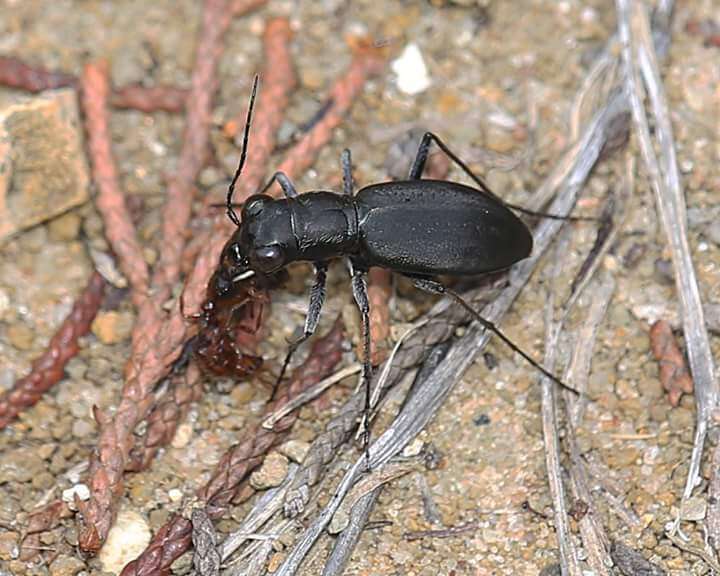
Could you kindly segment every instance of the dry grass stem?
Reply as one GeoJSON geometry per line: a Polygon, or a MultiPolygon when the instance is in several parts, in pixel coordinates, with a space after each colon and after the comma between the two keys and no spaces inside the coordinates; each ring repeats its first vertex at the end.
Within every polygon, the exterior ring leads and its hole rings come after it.
{"type": "MultiPolygon", "coordinates": [[[[701,481],[699,474],[704,444],[712,412],[717,406],[720,385],[715,377],[713,360],[704,319],[703,309],[687,236],[686,206],[678,172],[674,141],[668,106],[659,73],[656,53],[644,4],[627,0],[617,0],[619,34],[623,47],[624,80],[627,97],[630,102],[638,140],[646,171],[655,195],[656,203],[670,246],[689,362],[695,383],[697,417],[694,444],[687,479],[682,497],[684,502],[701,481]],[[660,154],[656,155],[643,99],[643,86],[647,91],[654,121],[656,140],[660,154]]],[[[708,509],[708,525],[720,529],[720,504],[708,509]]],[[[711,536],[717,546],[720,541],[720,531],[716,530],[711,536]]]]}

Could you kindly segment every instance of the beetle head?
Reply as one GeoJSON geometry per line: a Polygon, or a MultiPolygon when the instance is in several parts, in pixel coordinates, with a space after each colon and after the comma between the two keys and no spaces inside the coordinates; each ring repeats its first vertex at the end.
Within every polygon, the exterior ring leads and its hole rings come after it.
{"type": "Polygon", "coordinates": [[[228,293],[236,282],[249,278],[255,274],[268,275],[281,269],[287,262],[288,239],[294,239],[291,230],[290,218],[287,207],[267,195],[257,194],[249,198],[243,207],[240,225],[224,248],[221,256],[219,269],[216,275],[216,294],[221,295],[228,293]]]}

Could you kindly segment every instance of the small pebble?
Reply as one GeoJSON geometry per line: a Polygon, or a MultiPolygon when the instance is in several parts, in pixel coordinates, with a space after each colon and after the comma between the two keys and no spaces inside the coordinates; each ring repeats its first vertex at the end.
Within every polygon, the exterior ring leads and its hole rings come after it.
{"type": "Polygon", "coordinates": [[[179,425],[173,438],[171,444],[172,448],[182,448],[188,445],[192,437],[193,431],[192,425],[186,422],[179,425]]]}
{"type": "Polygon", "coordinates": [[[275,572],[280,566],[282,562],[285,558],[286,554],[281,552],[277,552],[271,557],[267,567],[268,572],[271,573],[275,572]]]}
{"type": "Polygon", "coordinates": [[[183,496],[183,492],[177,488],[173,488],[168,491],[168,496],[171,502],[175,502],[176,503],[182,500],[183,496]]]}
{"type": "Polygon", "coordinates": [[[50,565],[49,572],[51,576],[74,576],[85,569],[86,565],[83,561],[76,557],[62,554],[57,557],[50,565]]]}
{"type": "Polygon", "coordinates": [[[71,504],[74,503],[76,498],[82,501],[87,501],[90,497],[90,491],[87,485],[82,483],[78,483],[67,489],[62,492],[62,500],[67,503],[71,504]]]}
{"type": "Polygon", "coordinates": [[[6,314],[10,311],[10,298],[6,290],[0,288],[0,319],[3,319],[6,314]]]}
{"type": "Polygon", "coordinates": [[[223,173],[218,169],[214,167],[210,166],[202,170],[199,176],[199,184],[205,188],[209,188],[219,182],[223,177],[223,173]]]}
{"type": "Polygon", "coordinates": [[[251,384],[244,382],[234,386],[230,394],[233,404],[237,407],[242,406],[249,402],[253,398],[255,391],[251,384]]]}
{"type": "Polygon", "coordinates": [[[13,324],[7,328],[7,336],[8,340],[13,347],[19,350],[27,350],[31,349],[34,341],[33,331],[26,325],[22,323],[13,324]]]}
{"type": "Polygon", "coordinates": [[[134,321],[133,315],[129,313],[118,312],[114,311],[107,311],[98,314],[92,324],[92,332],[102,343],[110,345],[121,342],[130,337],[134,321]]]}
{"type": "Polygon", "coordinates": [[[55,479],[54,475],[49,472],[45,471],[37,475],[33,478],[32,483],[33,488],[40,490],[46,490],[52,487],[55,483],[55,479]]]}
{"type": "Polygon", "coordinates": [[[682,507],[681,514],[681,519],[688,521],[697,522],[701,521],[705,518],[707,510],[707,503],[705,499],[700,497],[692,497],[687,499],[682,507]]]}
{"type": "Polygon", "coordinates": [[[101,549],[98,557],[103,569],[108,572],[119,574],[127,563],[136,558],[145,548],[150,541],[151,535],[148,523],[142,515],[132,510],[121,510],[118,514],[116,521],[109,533],[105,544],[101,549]]]}
{"type": "Polygon", "coordinates": [[[649,411],[651,419],[656,422],[661,423],[666,421],[668,417],[669,407],[664,401],[659,401],[659,402],[651,406],[649,411]]]}
{"type": "Polygon", "coordinates": [[[705,229],[705,233],[708,239],[716,245],[720,247],[720,221],[716,221],[711,224],[705,229]]]}
{"type": "Polygon", "coordinates": [[[299,440],[290,440],[278,447],[278,452],[279,452],[291,460],[297,463],[302,463],[309,449],[310,443],[299,440]]]}
{"type": "Polygon", "coordinates": [[[405,457],[410,458],[417,456],[422,452],[424,445],[423,439],[416,438],[406,446],[401,454],[405,457]]]}
{"type": "Polygon", "coordinates": [[[278,452],[271,452],[265,459],[261,467],[254,472],[250,478],[250,483],[256,490],[262,490],[280,485],[287,475],[288,469],[288,459],[278,452]]]}
{"type": "Polygon", "coordinates": [[[159,508],[150,512],[149,517],[149,522],[151,527],[154,531],[158,529],[166,523],[169,518],[170,513],[167,509],[163,508],[159,508]]]}
{"type": "Polygon", "coordinates": [[[415,95],[424,91],[430,86],[431,82],[426,65],[419,47],[414,43],[410,43],[405,48],[399,57],[391,63],[392,70],[396,75],[396,83],[398,90],[409,95],[415,95]]]}
{"type": "Polygon", "coordinates": [[[95,425],[83,419],[73,421],[72,429],[72,433],[74,437],[79,438],[85,438],[93,434],[95,430],[95,425]]]}
{"type": "Polygon", "coordinates": [[[689,410],[681,407],[676,409],[671,410],[669,414],[669,423],[671,430],[677,432],[689,429],[693,429],[695,421],[694,414],[689,410]]]}
{"type": "Polygon", "coordinates": [[[663,386],[657,378],[642,378],[637,384],[637,389],[641,398],[652,400],[657,400],[663,396],[663,386]]]}
{"type": "Polygon", "coordinates": [[[18,557],[19,552],[18,545],[18,535],[14,532],[2,532],[0,535],[0,560],[8,561],[18,557]]]}
{"type": "Polygon", "coordinates": [[[37,452],[34,448],[23,447],[4,453],[0,462],[0,485],[9,482],[17,482],[22,483],[32,481],[34,477],[45,470],[45,464],[43,459],[38,456],[37,452]]]}

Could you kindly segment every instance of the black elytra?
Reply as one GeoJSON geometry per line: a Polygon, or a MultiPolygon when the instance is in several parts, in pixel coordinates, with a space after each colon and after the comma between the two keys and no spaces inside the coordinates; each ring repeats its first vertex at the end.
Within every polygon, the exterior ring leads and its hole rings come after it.
{"type": "Polygon", "coordinates": [[[258,81],[256,76],[247,118],[240,165],[230,186],[227,199],[228,214],[238,227],[223,251],[216,287],[219,294],[253,274],[270,274],[294,262],[306,261],[314,264],[316,273],[303,333],[299,339],[291,343],[278,380],[282,379],[294,350],[315,332],[324,300],[327,265],[331,259],[343,257],[349,261],[353,294],[362,316],[363,348],[363,379],[365,387],[364,439],[367,448],[371,368],[369,359],[370,337],[366,273],[371,266],[379,266],[410,277],[418,288],[428,292],[450,296],[530,363],[560,385],[568,387],[516,346],[490,322],[484,319],[460,296],[432,278],[438,275],[458,276],[483,274],[508,268],[532,253],[533,237],[527,226],[433,133],[425,132],[407,180],[370,184],[354,194],[350,150],[342,152],[343,192],[315,191],[298,194],[291,180],[283,172],[276,172],[261,192],[247,199],[238,220],[233,208],[232,193],[245,161],[252,110],[258,81]],[[478,189],[453,181],[421,179],[430,147],[433,142],[471,177],[478,189]],[[275,199],[265,193],[275,181],[280,185],[285,198],[275,199]]]}

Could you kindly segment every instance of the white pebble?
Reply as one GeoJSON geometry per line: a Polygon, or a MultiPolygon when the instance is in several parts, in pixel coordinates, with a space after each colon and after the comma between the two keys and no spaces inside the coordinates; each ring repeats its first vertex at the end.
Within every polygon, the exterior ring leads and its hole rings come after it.
{"type": "Polygon", "coordinates": [[[116,522],[109,532],[106,542],[100,551],[99,558],[104,571],[119,574],[128,562],[134,559],[145,549],[151,538],[150,529],[144,517],[135,511],[127,510],[121,510],[118,514],[116,522]]]}
{"type": "Polygon", "coordinates": [[[415,438],[414,440],[405,447],[402,453],[403,456],[408,458],[417,456],[421,453],[424,446],[424,442],[419,438],[415,438]]]}
{"type": "Polygon", "coordinates": [[[179,502],[183,497],[183,492],[177,488],[173,488],[168,491],[168,496],[171,502],[179,502]]]}
{"type": "Polygon", "coordinates": [[[400,56],[392,62],[391,67],[396,76],[396,84],[398,89],[402,92],[411,95],[419,94],[427,89],[431,83],[428,73],[427,67],[425,63],[420,50],[416,44],[412,43],[407,45],[400,56]]]}
{"type": "Polygon", "coordinates": [[[83,501],[87,501],[90,497],[90,493],[89,489],[87,485],[82,483],[78,483],[62,492],[62,500],[67,503],[74,503],[76,495],[79,500],[83,501]]]}

